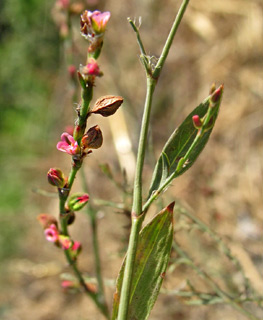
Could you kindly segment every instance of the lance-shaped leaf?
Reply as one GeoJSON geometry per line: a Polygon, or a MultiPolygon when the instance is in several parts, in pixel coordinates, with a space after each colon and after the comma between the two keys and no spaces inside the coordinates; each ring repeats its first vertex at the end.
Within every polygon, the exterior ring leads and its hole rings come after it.
{"type": "Polygon", "coordinates": [[[162,190],[162,188],[166,185],[168,180],[172,180],[182,174],[191,167],[205,146],[213,129],[218,113],[223,90],[223,86],[220,86],[212,95],[207,98],[196,108],[189,114],[183,122],[172,134],[166,143],[163,149],[155,167],[149,192],[149,198],[154,191],[162,190]],[[206,128],[196,141],[196,137],[198,133],[198,129],[194,126],[192,117],[196,115],[205,122],[205,118],[209,115],[210,120],[206,128]],[[179,161],[186,156],[191,147],[191,151],[182,166],[178,165],[179,161]]]}
{"type": "MultiPolygon", "coordinates": [[[[174,203],[172,203],[160,212],[142,229],[140,233],[136,255],[130,299],[128,316],[127,320],[143,320],[147,319],[153,307],[159,293],[160,289],[170,257],[173,237],[173,211],[174,203]]],[[[116,291],[114,295],[112,320],[116,320],[118,315],[119,303],[123,278],[125,263],[125,259],[117,280],[116,291]]]]}

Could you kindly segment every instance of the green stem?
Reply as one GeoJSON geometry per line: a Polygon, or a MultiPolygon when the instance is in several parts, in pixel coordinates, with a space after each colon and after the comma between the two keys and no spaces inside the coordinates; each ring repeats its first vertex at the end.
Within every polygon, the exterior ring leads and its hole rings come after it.
{"type": "Polygon", "coordinates": [[[138,148],[137,161],[135,176],[134,185],[133,201],[132,212],[133,215],[138,216],[142,213],[142,175],[145,155],[148,131],[149,127],[150,117],[152,102],[153,95],[156,83],[156,80],[155,80],[149,76],[147,78],[147,89],[143,116],[142,120],[141,129],[138,148]]]}
{"type": "Polygon", "coordinates": [[[136,170],[134,184],[133,204],[132,209],[132,222],[131,231],[128,248],[125,268],[122,288],[121,293],[119,311],[118,316],[118,320],[123,320],[127,318],[129,304],[130,294],[135,258],[140,230],[143,219],[143,216],[139,217],[142,211],[142,174],[146,147],[148,128],[149,130],[150,115],[153,95],[156,83],[156,80],[148,76],[147,79],[147,89],[145,103],[144,112],[142,120],[141,130],[138,149],[136,170]]]}
{"type": "MultiPolygon", "coordinates": [[[[94,257],[96,276],[98,286],[98,290],[97,297],[103,307],[108,319],[109,319],[109,313],[107,305],[105,296],[103,280],[102,276],[101,267],[100,255],[98,238],[97,225],[97,219],[95,210],[93,208],[90,200],[87,206],[87,213],[90,219],[91,228],[92,232],[92,244],[94,257]]],[[[88,187],[83,167],[81,170],[81,175],[83,188],[84,192],[88,193],[88,187]]]]}
{"type": "Polygon", "coordinates": [[[190,0],[184,0],[181,5],[178,12],[173,24],[173,25],[168,36],[162,52],[157,64],[153,73],[153,78],[158,78],[160,74],[165,62],[167,57],[174,38],[178,28],[180,24],[187,7],[188,4],[190,0]]]}
{"type": "Polygon", "coordinates": [[[146,58],[145,51],[137,27],[129,20],[136,34],[142,55],[142,61],[146,69],[147,81],[147,89],[144,110],[139,141],[136,167],[133,198],[132,215],[132,224],[126,260],[119,307],[118,316],[118,320],[126,320],[127,318],[129,309],[130,293],[133,275],[134,266],[139,235],[144,217],[142,206],[142,175],[145,155],[147,138],[149,126],[153,94],[155,89],[156,84],[168,54],[177,30],[187,6],[187,5],[190,0],[184,0],[174,22],[165,44],[160,58],[152,74],[150,71],[150,67],[146,58]]]}
{"type": "Polygon", "coordinates": [[[139,233],[141,228],[142,220],[142,216],[140,217],[132,217],[132,224],[127,255],[125,263],[125,269],[123,279],[123,283],[121,291],[120,302],[118,316],[118,320],[126,320],[128,315],[128,311],[130,298],[130,293],[132,280],[134,263],[135,259],[136,253],[139,237],[139,233]]]}
{"type": "Polygon", "coordinates": [[[129,18],[128,17],[128,22],[129,22],[133,29],[136,34],[137,40],[141,53],[141,54],[146,56],[146,51],[145,51],[143,43],[141,39],[139,31],[134,22],[129,18]]]}

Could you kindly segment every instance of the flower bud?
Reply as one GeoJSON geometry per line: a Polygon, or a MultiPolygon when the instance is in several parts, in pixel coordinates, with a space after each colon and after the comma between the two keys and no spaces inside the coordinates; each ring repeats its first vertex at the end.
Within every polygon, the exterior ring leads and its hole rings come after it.
{"type": "Polygon", "coordinates": [[[113,115],[121,105],[123,102],[123,98],[120,96],[107,95],[102,97],[97,100],[91,112],[97,114],[99,114],[105,117],[107,117],[113,115]]]}
{"type": "Polygon", "coordinates": [[[63,172],[59,169],[54,168],[50,168],[50,169],[47,174],[48,181],[50,184],[59,188],[63,188],[65,184],[65,180],[63,172]]]}
{"type": "Polygon", "coordinates": [[[212,104],[218,103],[220,100],[223,93],[223,88],[224,88],[222,84],[220,87],[219,87],[215,90],[214,91],[211,96],[210,100],[212,104]]]}
{"type": "Polygon", "coordinates": [[[77,194],[74,194],[69,198],[68,203],[69,208],[73,211],[77,211],[82,209],[87,203],[89,199],[89,195],[87,194],[75,193],[77,194]]]}
{"type": "Polygon", "coordinates": [[[66,250],[70,248],[72,244],[72,242],[68,236],[63,235],[59,235],[58,240],[63,249],[66,250]]]}
{"type": "Polygon", "coordinates": [[[43,213],[38,215],[37,219],[44,229],[46,229],[52,225],[52,224],[56,226],[56,228],[58,224],[56,218],[53,216],[49,214],[48,214],[43,213]]]}
{"type": "Polygon", "coordinates": [[[202,122],[199,116],[200,115],[194,115],[192,118],[194,127],[197,129],[200,129],[202,126],[202,122]]]}
{"type": "Polygon", "coordinates": [[[61,287],[65,290],[74,289],[79,287],[79,284],[77,282],[70,280],[63,280],[61,283],[61,287]]]}
{"type": "Polygon", "coordinates": [[[80,242],[76,241],[75,241],[71,247],[70,250],[71,257],[74,259],[78,258],[77,257],[80,253],[82,249],[82,246],[80,242]]]}
{"type": "Polygon", "coordinates": [[[79,70],[81,74],[84,79],[84,80],[88,80],[88,77],[91,76],[101,76],[103,75],[99,68],[98,64],[95,59],[91,58],[90,58],[87,64],[88,65],[82,66],[81,64],[79,70]]]}
{"type": "Polygon", "coordinates": [[[103,138],[102,133],[98,125],[96,125],[88,130],[86,133],[82,138],[81,142],[84,149],[96,149],[100,148],[103,142],[103,138]]]}

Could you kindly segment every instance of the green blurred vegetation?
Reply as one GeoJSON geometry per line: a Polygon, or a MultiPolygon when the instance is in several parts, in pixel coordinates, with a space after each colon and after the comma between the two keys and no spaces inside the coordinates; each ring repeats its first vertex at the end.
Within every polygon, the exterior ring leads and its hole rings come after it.
{"type": "Polygon", "coordinates": [[[36,160],[46,153],[46,149],[48,145],[48,133],[50,128],[47,120],[49,116],[50,98],[54,76],[58,70],[59,52],[59,38],[55,26],[51,19],[50,10],[53,1],[26,0],[1,0],[0,5],[0,59],[1,63],[0,74],[0,86],[1,90],[0,101],[0,132],[1,136],[0,143],[1,152],[0,163],[1,168],[0,177],[1,191],[0,198],[0,259],[14,255],[17,251],[21,236],[26,230],[26,224],[22,217],[28,192],[33,188],[32,181],[38,178],[29,170],[32,164],[36,166],[36,160]]]}

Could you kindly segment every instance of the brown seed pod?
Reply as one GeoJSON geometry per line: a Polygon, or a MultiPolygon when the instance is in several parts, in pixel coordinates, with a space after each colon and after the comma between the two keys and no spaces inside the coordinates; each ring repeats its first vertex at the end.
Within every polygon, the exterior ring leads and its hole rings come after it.
{"type": "Polygon", "coordinates": [[[105,117],[107,117],[113,115],[121,105],[123,102],[123,98],[120,96],[108,95],[102,97],[97,100],[94,107],[91,112],[92,113],[99,114],[105,117]]]}

